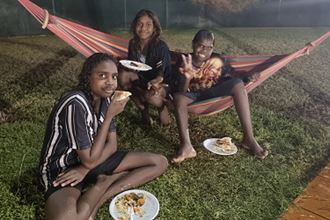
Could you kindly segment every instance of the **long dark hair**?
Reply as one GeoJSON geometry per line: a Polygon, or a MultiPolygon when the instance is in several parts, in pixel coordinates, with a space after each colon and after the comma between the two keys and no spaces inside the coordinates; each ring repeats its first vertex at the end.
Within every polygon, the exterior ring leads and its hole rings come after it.
{"type": "Polygon", "coordinates": [[[132,50],[133,50],[132,53],[134,57],[138,57],[136,56],[141,52],[140,50],[139,43],[140,45],[140,40],[136,32],[136,27],[139,19],[144,16],[148,16],[153,22],[153,24],[155,31],[154,31],[148,46],[148,48],[151,48],[152,47],[159,41],[161,32],[162,31],[160,23],[158,18],[152,11],[145,9],[141,9],[136,15],[133,21],[132,21],[130,29],[131,33],[133,33],[133,39],[131,40],[132,50]]]}
{"type": "Polygon", "coordinates": [[[90,100],[91,102],[92,96],[90,86],[90,80],[92,73],[93,69],[99,64],[102,62],[107,61],[111,61],[117,64],[117,60],[111,55],[104,53],[94,53],[94,54],[87,58],[84,63],[81,71],[78,77],[78,84],[77,89],[82,90],[90,100]]]}
{"type": "Polygon", "coordinates": [[[211,31],[203,29],[201,30],[199,30],[195,35],[192,41],[192,44],[195,45],[200,42],[204,40],[209,40],[213,42],[213,46],[215,42],[215,38],[214,35],[211,31]]]}

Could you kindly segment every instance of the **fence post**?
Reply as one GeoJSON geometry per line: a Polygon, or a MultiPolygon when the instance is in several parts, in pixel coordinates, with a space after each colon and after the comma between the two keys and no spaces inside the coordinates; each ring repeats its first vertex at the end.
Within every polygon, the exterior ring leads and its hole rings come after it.
{"type": "Polygon", "coordinates": [[[166,0],[165,3],[165,28],[168,29],[168,0],[166,0]]]}
{"type": "Polygon", "coordinates": [[[126,6],[127,8],[126,0],[124,0],[124,27],[126,30],[127,26],[127,9],[126,6]]]}
{"type": "Polygon", "coordinates": [[[281,25],[281,14],[282,0],[279,0],[278,11],[277,19],[278,23],[278,25],[281,25]]]}
{"type": "Polygon", "coordinates": [[[52,5],[53,11],[53,15],[56,15],[55,5],[55,1],[53,0],[52,1],[52,5]]]}

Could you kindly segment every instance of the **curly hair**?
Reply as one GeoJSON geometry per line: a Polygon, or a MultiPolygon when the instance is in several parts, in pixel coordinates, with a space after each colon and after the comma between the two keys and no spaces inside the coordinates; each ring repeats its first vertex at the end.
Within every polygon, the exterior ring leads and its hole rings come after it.
{"type": "Polygon", "coordinates": [[[89,98],[91,98],[90,79],[92,74],[93,69],[99,64],[102,62],[107,61],[111,61],[117,64],[117,60],[111,55],[104,53],[94,53],[94,54],[87,58],[84,63],[81,71],[78,77],[78,89],[83,91],[87,96],[89,98]]]}
{"type": "Polygon", "coordinates": [[[141,9],[136,15],[131,24],[130,30],[133,35],[133,40],[132,38],[131,42],[133,46],[133,51],[134,57],[137,57],[137,55],[140,51],[140,47],[139,46],[140,40],[136,32],[136,27],[138,22],[141,17],[146,16],[150,18],[152,20],[155,31],[153,32],[149,45],[149,47],[152,47],[159,41],[160,35],[162,31],[161,27],[160,22],[156,14],[155,15],[152,11],[145,9],[141,9]]]}

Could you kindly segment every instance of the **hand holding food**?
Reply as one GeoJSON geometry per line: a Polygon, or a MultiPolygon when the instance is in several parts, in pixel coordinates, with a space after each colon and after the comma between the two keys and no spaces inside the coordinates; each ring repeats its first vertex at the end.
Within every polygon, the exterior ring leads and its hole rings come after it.
{"type": "Polygon", "coordinates": [[[119,101],[123,100],[132,95],[131,92],[128,91],[116,90],[113,95],[112,100],[115,101],[119,101]]]}
{"type": "Polygon", "coordinates": [[[148,90],[152,89],[151,88],[155,90],[159,90],[160,88],[168,86],[168,85],[163,83],[163,77],[159,76],[154,79],[148,82],[147,87],[148,90]]]}
{"type": "Polygon", "coordinates": [[[109,108],[108,106],[107,114],[109,114],[109,116],[113,117],[121,113],[124,109],[126,104],[129,99],[128,97],[132,94],[131,93],[126,91],[115,91],[115,92],[112,97],[112,103],[111,101],[109,108]]]}

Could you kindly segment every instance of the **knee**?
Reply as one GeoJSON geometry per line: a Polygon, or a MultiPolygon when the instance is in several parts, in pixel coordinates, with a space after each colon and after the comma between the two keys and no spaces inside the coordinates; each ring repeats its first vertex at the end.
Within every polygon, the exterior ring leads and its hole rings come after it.
{"type": "Polygon", "coordinates": [[[153,96],[151,97],[149,97],[146,99],[148,103],[158,108],[161,108],[163,105],[164,104],[162,98],[158,96],[159,97],[153,96]]]}
{"type": "Polygon", "coordinates": [[[69,211],[61,210],[60,212],[52,213],[50,215],[50,212],[46,210],[46,219],[59,220],[74,219],[78,217],[77,212],[76,214],[74,210],[69,211]]]}
{"type": "Polygon", "coordinates": [[[182,105],[184,102],[183,103],[184,97],[181,93],[177,93],[173,95],[174,100],[174,104],[176,107],[182,105]]]}
{"type": "Polygon", "coordinates": [[[158,170],[162,173],[166,170],[169,164],[167,158],[165,156],[161,155],[157,155],[156,159],[155,157],[155,162],[156,164],[155,165],[157,166],[157,170],[158,170]]]}
{"type": "Polygon", "coordinates": [[[147,92],[146,90],[145,96],[145,100],[150,104],[158,108],[164,107],[162,106],[164,105],[165,93],[163,92],[158,93],[160,94],[154,94],[154,92],[149,90],[147,92]]]}
{"type": "Polygon", "coordinates": [[[245,91],[245,87],[243,81],[241,79],[235,78],[233,82],[233,85],[232,90],[231,90],[233,95],[235,95],[235,93],[245,91]]]}

